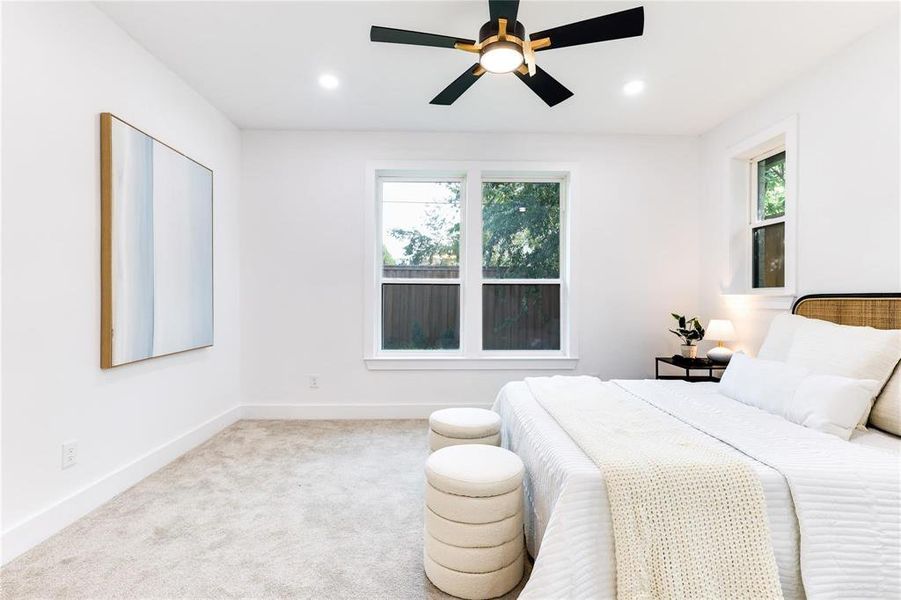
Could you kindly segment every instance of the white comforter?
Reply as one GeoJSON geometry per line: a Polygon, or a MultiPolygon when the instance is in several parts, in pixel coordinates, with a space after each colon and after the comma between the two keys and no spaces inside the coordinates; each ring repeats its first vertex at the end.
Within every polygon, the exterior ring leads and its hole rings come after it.
{"type": "MultiPolygon", "coordinates": [[[[649,381],[616,383],[636,395],[636,402],[647,402],[724,442],[723,448],[749,462],[763,484],[773,545],[785,598],[802,598],[806,592],[813,598],[897,597],[899,593],[899,503],[897,456],[846,442],[790,423],[716,394],[714,386],[649,381]]],[[[504,444],[518,453],[527,465],[527,540],[536,564],[522,598],[615,598],[615,580],[611,526],[602,474],[533,398],[524,383],[512,383],[502,389],[495,406],[504,419],[504,444]]]]}

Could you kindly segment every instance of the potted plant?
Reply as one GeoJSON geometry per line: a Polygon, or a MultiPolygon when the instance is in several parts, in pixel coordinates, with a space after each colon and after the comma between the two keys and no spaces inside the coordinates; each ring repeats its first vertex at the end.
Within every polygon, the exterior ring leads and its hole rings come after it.
{"type": "Polygon", "coordinates": [[[671,332],[681,339],[682,343],[681,348],[682,357],[689,359],[697,359],[697,343],[704,339],[705,331],[697,317],[688,319],[683,315],[672,313],[672,317],[677,321],[678,325],[677,329],[670,329],[671,332]]]}

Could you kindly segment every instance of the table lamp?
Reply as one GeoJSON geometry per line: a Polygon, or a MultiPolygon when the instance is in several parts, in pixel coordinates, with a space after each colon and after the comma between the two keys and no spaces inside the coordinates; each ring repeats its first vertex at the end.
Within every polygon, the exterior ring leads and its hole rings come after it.
{"type": "Polygon", "coordinates": [[[733,325],[730,320],[722,319],[711,319],[706,329],[705,339],[716,341],[717,345],[709,350],[706,355],[708,359],[715,363],[724,364],[729,362],[733,353],[732,350],[724,346],[723,342],[728,341],[732,341],[736,339],[736,333],[733,325]]]}

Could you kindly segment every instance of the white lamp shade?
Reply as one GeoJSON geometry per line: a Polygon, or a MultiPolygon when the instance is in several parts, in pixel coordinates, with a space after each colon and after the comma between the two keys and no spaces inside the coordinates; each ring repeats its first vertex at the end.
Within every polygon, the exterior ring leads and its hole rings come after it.
{"type": "Polygon", "coordinates": [[[730,320],[720,319],[711,319],[706,329],[705,338],[709,340],[720,342],[736,340],[736,333],[733,325],[730,320]]]}

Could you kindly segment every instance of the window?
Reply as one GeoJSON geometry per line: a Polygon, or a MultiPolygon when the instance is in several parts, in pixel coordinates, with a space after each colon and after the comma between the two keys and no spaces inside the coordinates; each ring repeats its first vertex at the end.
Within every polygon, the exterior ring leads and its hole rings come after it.
{"type": "Polygon", "coordinates": [[[751,288],[785,288],[785,282],[786,158],[785,147],[779,147],[751,160],[751,211],[750,228],[752,277],[751,288]]]}
{"type": "Polygon", "coordinates": [[[763,309],[789,309],[796,291],[797,271],[797,225],[799,194],[797,173],[799,140],[797,116],[790,116],[725,149],[723,179],[725,228],[716,258],[722,257],[721,290],[726,297],[740,298],[741,303],[763,309]]]}
{"type": "Polygon", "coordinates": [[[572,356],[567,281],[566,218],[568,171],[515,172],[483,170],[470,164],[455,171],[373,169],[376,202],[372,222],[376,233],[372,251],[373,274],[366,328],[373,344],[366,357],[371,368],[389,368],[369,362],[427,359],[433,367],[438,359],[456,364],[447,368],[469,368],[474,362],[496,364],[527,360],[534,368],[568,368],[576,366],[572,356]]]}
{"type": "Polygon", "coordinates": [[[381,182],[382,213],[381,348],[387,350],[451,350],[460,348],[460,286],[461,180],[400,180],[386,179],[381,182]]]}
{"type": "Polygon", "coordinates": [[[482,350],[559,350],[561,297],[560,268],[560,182],[498,181],[484,181],[482,187],[482,350]]]}

